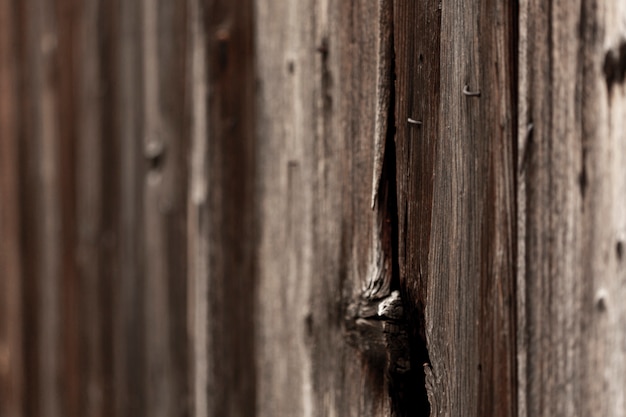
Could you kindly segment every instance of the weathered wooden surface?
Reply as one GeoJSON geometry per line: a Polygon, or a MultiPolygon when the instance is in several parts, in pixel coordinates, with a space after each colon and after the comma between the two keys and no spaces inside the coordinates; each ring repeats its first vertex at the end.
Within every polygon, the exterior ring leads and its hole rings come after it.
{"type": "Polygon", "coordinates": [[[192,122],[191,175],[188,230],[190,242],[189,263],[191,269],[189,293],[193,359],[190,363],[194,373],[193,392],[193,416],[255,416],[256,367],[254,302],[256,268],[254,255],[256,246],[255,211],[256,158],[255,113],[255,75],[253,41],[253,10],[251,1],[194,1],[189,10],[191,73],[189,88],[192,100],[192,122]]]}
{"type": "Polygon", "coordinates": [[[0,5],[0,78],[0,416],[22,416],[22,403],[24,396],[23,341],[22,290],[23,292],[20,235],[20,224],[21,216],[19,202],[17,198],[20,184],[18,164],[19,140],[17,133],[19,128],[17,115],[19,99],[17,86],[18,78],[16,61],[17,53],[14,40],[16,35],[15,22],[15,4],[3,1],[0,5]]]}
{"type": "Polygon", "coordinates": [[[520,2],[520,51],[518,187],[519,191],[518,324],[520,416],[623,416],[626,412],[626,338],[624,298],[626,294],[625,274],[623,264],[625,187],[626,97],[624,82],[626,71],[626,7],[622,1],[583,1],[520,2]]]}
{"type": "Polygon", "coordinates": [[[186,122],[184,100],[185,74],[186,8],[165,2],[153,3],[58,0],[2,1],[1,138],[2,178],[1,182],[2,284],[2,362],[0,408],[1,416],[77,416],[186,415],[188,406],[186,306],[186,122]],[[144,150],[155,136],[165,145],[162,159],[144,150]]]}
{"type": "Polygon", "coordinates": [[[515,36],[514,11],[508,3],[484,0],[469,2],[395,2],[394,17],[397,80],[396,98],[398,209],[400,281],[412,310],[415,344],[428,373],[426,382],[432,415],[512,416],[516,414],[515,323],[514,307],[515,223],[514,156],[515,106],[514,87],[515,83],[513,41],[515,36]],[[409,117],[422,123],[408,123],[409,117]]]}
{"type": "Polygon", "coordinates": [[[626,380],[623,252],[626,228],[623,218],[626,111],[626,8],[618,0],[563,2],[473,0],[464,2],[389,0],[188,1],[9,0],[0,2],[0,417],[61,416],[521,416],[623,416],[626,380]]]}
{"type": "MultiPolygon", "coordinates": [[[[257,382],[258,416],[307,415],[376,416],[389,415],[396,406],[389,398],[386,371],[382,324],[374,322],[363,312],[391,293],[394,281],[392,230],[395,219],[392,207],[393,155],[386,155],[389,119],[392,65],[392,2],[293,1],[282,3],[261,0],[257,2],[257,52],[259,84],[258,121],[258,219],[259,223],[257,347],[258,369],[257,382]],[[367,338],[368,334],[378,339],[376,343],[367,338]]],[[[397,409],[399,415],[415,410],[397,409]]],[[[406,397],[394,400],[411,402],[406,397]]]]}

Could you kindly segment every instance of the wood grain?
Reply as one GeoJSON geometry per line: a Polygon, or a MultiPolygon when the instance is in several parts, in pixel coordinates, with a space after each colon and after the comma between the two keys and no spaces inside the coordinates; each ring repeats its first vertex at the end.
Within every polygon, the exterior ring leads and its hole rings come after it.
{"type": "Polygon", "coordinates": [[[520,3],[520,104],[518,176],[520,220],[519,225],[520,256],[518,304],[520,312],[518,344],[520,353],[520,415],[624,416],[624,339],[624,308],[621,302],[625,291],[622,261],[624,183],[623,174],[625,102],[624,87],[624,38],[626,9],[621,1],[540,2],[525,1],[520,3]]]}
{"type": "Polygon", "coordinates": [[[166,139],[171,142],[164,172],[166,205],[145,204],[142,196],[151,161],[146,161],[141,144],[144,130],[143,71],[137,52],[142,50],[141,10],[135,2],[103,2],[96,0],[34,0],[23,2],[2,2],[2,18],[11,20],[2,29],[2,217],[2,234],[8,238],[2,261],[2,287],[12,299],[7,305],[7,340],[1,349],[12,362],[2,373],[2,415],[49,416],[156,415],[155,408],[169,416],[187,413],[186,248],[186,107],[178,104],[185,99],[185,8],[162,4],[157,11],[161,40],[157,44],[161,79],[157,81],[159,118],[170,134],[166,139]],[[146,277],[145,264],[155,258],[165,267],[146,277]],[[168,245],[147,248],[160,229],[168,245]],[[149,212],[156,226],[144,233],[149,212]],[[153,394],[164,382],[168,387],[165,393],[153,394]],[[5,203],[4,192],[12,194],[5,203]]]}
{"type": "Polygon", "coordinates": [[[231,0],[25,0],[0,3],[0,417],[146,416],[623,416],[626,404],[624,244],[626,89],[626,7],[618,0],[427,1],[231,0]]]}
{"type": "Polygon", "coordinates": [[[514,392],[516,380],[515,355],[515,185],[514,181],[515,81],[512,39],[515,35],[514,12],[509,5],[491,1],[459,2],[399,2],[395,4],[396,63],[397,83],[396,98],[398,207],[400,280],[410,306],[415,332],[414,338],[420,361],[430,363],[426,368],[428,395],[432,415],[516,415],[516,402],[514,392]],[[408,118],[422,121],[421,125],[407,123],[408,118]]]}
{"type": "MultiPolygon", "coordinates": [[[[395,204],[392,106],[392,2],[290,2],[281,5],[259,0],[256,4],[258,76],[260,80],[258,110],[258,212],[259,220],[257,348],[258,362],[258,415],[332,415],[357,416],[401,415],[416,411],[398,407],[389,395],[393,381],[386,373],[382,324],[359,314],[387,296],[398,286],[393,239],[395,204]]],[[[402,402],[414,396],[409,390],[402,402]]]]}
{"type": "Polygon", "coordinates": [[[146,413],[145,375],[146,369],[144,361],[146,345],[142,311],[146,308],[143,293],[145,274],[145,261],[142,253],[143,219],[143,174],[146,164],[143,154],[142,138],[143,120],[142,116],[141,29],[141,6],[139,2],[119,0],[113,5],[113,15],[117,30],[112,36],[112,76],[118,87],[117,92],[113,98],[116,122],[115,146],[119,152],[118,193],[117,209],[119,213],[117,228],[118,274],[113,281],[112,302],[113,337],[111,342],[113,351],[113,393],[114,415],[129,417],[146,413]]]}
{"type": "Polygon", "coordinates": [[[210,1],[193,3],[189,15],[192,29],[190,52],[194,55],[191,65],[192,83],[192,160],[189,228],[198,229],[191,234],[194,260],[190,263],[194,274],[192,281],[199,292],[190,300],[194,319],[194,369],[198,372],[194,380],[195,408],[197,415],[255,416],[256,402],[256,380],[255,319],[256,269],[255,186],[256,182],[255,79],[253,32],[253,11],[251,2],[210,1]]]}
{"type": "Polygon", "coordinates": [[[17,53],[15,46],[17,34],[15,21],[16,14],[15,5],[9,2],[1,2],[0,7],[0,139],[0,206],[0,281],[0,417],[11,416],[20,417],[24,415],[22,404],[25,393],[25,378],[23,365],[23,354],[22,279],[21,262],[20,227],[21,218],[19,196],[19,122],[17,117],[19,82],[16,63],[17,53]]]}

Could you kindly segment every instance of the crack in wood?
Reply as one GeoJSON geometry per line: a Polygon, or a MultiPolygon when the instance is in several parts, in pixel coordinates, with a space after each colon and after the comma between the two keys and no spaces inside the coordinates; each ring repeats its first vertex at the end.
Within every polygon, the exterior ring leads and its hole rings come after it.
{"type": "MultiPolygon", "coordinates": [[[[391,416],[430,415],[424,371],[420,365],[428,359],[425,339],[414,335],[424,334],[424,329],[415,329],[416,325],[423,326],[423,320],[414,320],[409,315],[405,304],[414,302],[403,298],[407,294],[401,287],[399,275],[397,194],[396,187],[395,64],[393,39],[393,11],[391,1],[384,0],[380,3],[379,62],[374,149],[375,154],[372,189],[372,202],[374,229],[372,245],[372,260],[365,287],[347,309],[346,322],[347,340],[364,358],[371,371],[384,374],[391,406],[391,416]]],[[[424,307],[422,302],[419,307],[422,316],[424,307]]]]}

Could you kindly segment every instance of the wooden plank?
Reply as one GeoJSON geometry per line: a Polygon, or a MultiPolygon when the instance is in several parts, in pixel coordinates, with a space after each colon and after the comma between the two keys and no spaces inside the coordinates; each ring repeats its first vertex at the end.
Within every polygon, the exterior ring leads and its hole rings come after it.
{"type": "Polygon", "coordinates": [[[76,256],[78,279],[75,284],[80,294],[79,310],[80,314],[78,331],[80,335],[80,361],[82,365],[78,371],[81,383],[79,413],[86,416],[102,416],[105,401],[109,400],[104,397],[104,367],[103,356],[105,341],[103,334],[102,276],[102,242],[103,236],[102,221],[106,198],[103,194],[104,174],[102,156],[104,146],[102,129],[103,123],[103,79],[100,49],[100,39],[103,34],[100,29],[100,1],[94,0],[81,3],[78,28],[79,38],[77,47],[79,58],[77,71],[79,80],[78,97],[78,116],[75,120],[78,138],[76,145],[76,217],[77,248],[76,256]]]}
{"type": "Polygon", "coordinates": [[[208,78],[206,12],[203,1],[190,0],[188,11],[188,28],[189,50],[188,56],[189,74],[188,88],[191,93],[190,141],[188,210],[187,214],[188,224],[188,320],[190,363],[190,374],[191,414],[197,417],[209,417],[214,406],[215,399],[209,397],[210,382],[217,384],[218,380],[216,375],[209,376],[209,360],[213,357],[212,344],[213,333],[209,331],[211,322],[209,314],[209,283],[210,279],[209,260],[209,246],[208,155],[208,78]],[[211,400],[211,410],[208,406],[211,400]]]}
{"type": "Polygon", "coordinates": [[[624,395],[625,377],[624,345],[626,338],[623,324],[626,310],[620,300],[625,296],[623,258],[624,152],[624,122],[626,118],[624,82],[626,49],[623,38],[626,9],[621,1],[538,2],[525,1],[520,3],[522,18],[520,28],[520,104],[518,177],[519,199],[518,204],[524,218],[519,227],[520,257],[518,306],[524,317],[519,323],[520,372],[520,415],[618,416],[625,413],[624,395]]]}
{"type": "Polygon", "coordinates": [[[79,98],[75,87],[80,78],[76,63],[77,52],[80,36],[76,36],[78,23],[77,2],[73,0],[64,0],[54,2],[54,11],[58,19],[57,32],[56,79],[58,94],[56,106],[58,113],[58,169],[60,194],[58,198],[61,206],[60,214],[63,242],[61,260],[61,278],[59,284],[61,325],[62,380],[58,382],[62,385],[64,410],[65,415],[72,416],[80,414],[81,400],[88,397],[81,391],[87,387],[82,383],[81,350],[81,333],[80,324],[82,315],[80,313],[81,295],[77,257],[77,232],[76,141],[80,117],[76,117],[79,98]]]}
{"type": "Polygon", "coordinates": [[[20,209],[18,156],[19,148],[19,123],[17,117],[19,82],[16,48],[17,31],[15,22],[16,12],[14,5],[10,2],[1,2],[0,7],[0,139],[0,206],[0,281],[0,417],[20,417],[24,415],[23,403],[25,396],[24,381],[22,323],[22,282],[20,225],[21,217],[20,209]]]}
{"type": "Polygon", "coordinates": [[[119,152],[119,222],[118,226],[119,246],[119,273],[113,288],[113,339],[115,416],[128,417],[147,414],[145,382],[145,329],[143,324],[145,268],[142,255],[143,223],[143,173],[146,163],[143,156],[142,135],[143,116],[142,112],[141,29],[141,3],[120,0],[115,4],[114,13],[117,29],[114,36],[116,58],[115,67],[112,71],[117,82],[117,93],[114,99],[115,103],[117,126],[116,139],[119,152]]]}
{"type": "Polygon", "coordinates": [[[195,376],[194,381],[194,411],[199,415],[255,416],[256,361],[254,340],[255,248],[254,206],[255,162],[255,136],[254,97],[255,85],[253,43],[253,15],[252,2],[212,1],[208,2],[192,1],[189,10],[191,33],[190,55],[192,134],[189,207],[190,249],[190,290],[198,290],[190,298],[190,310],[192,314],[195,376]]]}
{"type": "Polygon", "coordinates": [[[515,415],[514,251],[515,239],[513,117],[513,62],[510,50],[514,36],[513,11],[509,5],[488,1],[464,3],[417,3],[400,1],[395,4],[396,68],[398,79],[396,95],[398,206],[400,279],[412,309],[412,320],[417,331],[414,348],[426,363],[426,384],[432,415],[515,415]],[[408,118],[422,122],[407,124],[408,118]]]}
{"type": "Polygon", "coordinates": [[[259,0],[256,4],[257,52],[259,86],[257,199],[259,220],[258,284],[257,383],[258,415],[332,415],[353,416],[404,415],[389,398],[391,378],[387,378],[387,355],[382,320],[375,321],[364,312],[371,308],[375,314],[378,304],[398,285],[394,274],[393,253],[393,136],[388,125],[391,99],[391,2],[291,2],[279,5],[259,0]]]}
{"type": "Polygon", "coordinates": [[[62,248],[59,195],[58,148],[57,87],[55,78],[57,42],[56,19],[52,3],[47,1],[28,1],[21,5],[20,15],[22,52],[20,62],[24,71],[24,113],[32,117],[21,119],[23,142],[21,158],[24,182],[24,229],[24,258],[30,261],[24,265],[26,299],[33,303],[33,309],[25,315],[25,337],[27,373],[27,389],[30,401],[25,403],[26,415],[59,416],[64,414],[61,387],[58,383],[61,371],[60,354],[60,306],[59,295],[61,246],[62,248]]]}
{"type": "Polygon", "coordinates": [[[142,381],[145,397],[146,414],[154,416],[172,416],[185,415],[187,408],[187,382],[186,284],[186,196],[187,188],[185,107],[180,105],[185,85],[185,21],[186,13],[185,4],[158,0],[143,0],[141,9],[142,19],[142,133],[144,168],[138,171],[143,178],[143,230],[141,254],[144,260],[143,314],[145,374],[142,381]]]}
{"type": "MultiPolygon", "coordinates": [[[[426,341],[426,316],[427,289],[432,273],[429,266],[433,229],[433,216],[438,213],[434,211],[433,204],[435,192],[434,175],[439,138],[441,92],[440,65],[441,12],[440,5],[433,2],[395,1],[394,6],[394,40],[396,80],[394,121],[396,126],[396,172],[397,188],[399,277],[406,300],[407,312],[412,328],[413,361],[418,368],[430,363],[426,341]],[[422,124],[409,123],[410,118],[422,124]]],[[[414,394],[418,399],[420,412],[424,415],[430,415],[429,406],[425,398],[426,376],[421,374],[419,391],[414,394]]]]}

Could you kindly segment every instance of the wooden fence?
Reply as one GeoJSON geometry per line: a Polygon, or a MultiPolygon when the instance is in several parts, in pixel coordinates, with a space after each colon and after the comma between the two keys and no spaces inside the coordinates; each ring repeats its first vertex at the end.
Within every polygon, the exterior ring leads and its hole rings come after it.
{"type": "Polygon", "coordinates": [[[626,8],[621,0],[419,0],[0,0],[0,417],[165,416],[471,416],[626,416],[626,269],[623,264],[626,229],[626,8]]]}

